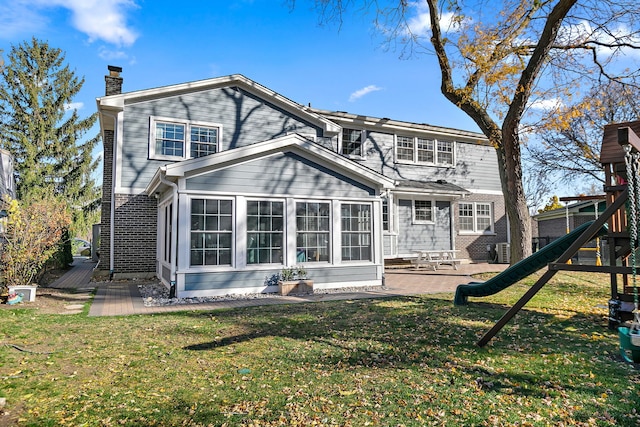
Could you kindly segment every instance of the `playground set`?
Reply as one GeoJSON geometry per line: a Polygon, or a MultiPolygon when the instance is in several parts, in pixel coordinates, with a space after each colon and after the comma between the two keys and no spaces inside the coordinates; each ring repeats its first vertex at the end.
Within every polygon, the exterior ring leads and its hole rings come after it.
{"type": "Polygon", "coordinates": [[[483,297],[495,294],[546,266],[546,270],[534,284],[498,321],[476,344],[481,347],[485,346],[546,283],[559,271],[577,271],[610,274],[611,297],[609,301],[609,328],[618,329],[621,355],[628,362],[640,363],[640,313],[638,309],[638,278],[640,255],[636,255],[640,230],[638,223],[640,215],[640,131],[640,121],[606,125],[602,144],[600,161],[605,171],[605,183],[604,190],[607,207],[596,219],[583,224],[542,248],[529,257],[513,265],[486,282],[465,284],[457,286],[454,305],[466,305],[469,297],[483,297]],[[597,261],[595,266],[574,264],[570,261],[586,243],[597,238],[605,239],[609,245],[608,266],[597,261]]]}

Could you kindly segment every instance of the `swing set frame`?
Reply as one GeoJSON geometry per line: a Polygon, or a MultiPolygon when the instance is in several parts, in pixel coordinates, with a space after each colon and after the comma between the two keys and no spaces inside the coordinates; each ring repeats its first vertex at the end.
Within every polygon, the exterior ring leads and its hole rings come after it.
{"type": "MultiPolygon", "coordinates": [[[[604,188],[607,207],[556,261],[548,264],[547,269],[535,283],[496,323],[476,344],[483,348],[522,308],[559,271],[574,271],[610,274],[609,328],[613,330],[626,321],[633,319],[633,313],[625,310],[627,303],[633,303],[635,283],[631,284],[629,278],[635,279],[635,267],[630,264],[631,246],[638,246],[631,243],[626,205],[630,198],[627,182],[624,146],[629,145],[631,149],[640,152],[640,121],[605,125],[600,161],[605,171],[605,183],[604,188]],[[607,241],[609,248],[609,265],[578,265],[570,263],[571,258],[576,255],[581,248],[599,234],[603,227],[607,227],[607,233],[602,239],[607,241]]],[[[640,346],[636,355],[640,356],[640,346]]],[[[634,353],[633,362],[637,358],[634,353]]]]}

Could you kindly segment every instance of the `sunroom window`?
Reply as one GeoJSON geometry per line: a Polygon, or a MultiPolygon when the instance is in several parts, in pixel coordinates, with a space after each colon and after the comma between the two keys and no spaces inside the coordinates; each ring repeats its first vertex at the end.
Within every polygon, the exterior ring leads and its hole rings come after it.
{"type": "Polygon", "coordinates": [[[231,265],[232,261],[233,209],[233,202],[229,200],[203,199],[191,199],[191,219],[190,266],[231,265]]]}
{"type": "Polygon", "coordinates": [[[330,203],[304,202],[296,202],[296,226],[297,230],[296,241],[296,262],[328,262],[330,259],[330,203]]]}
{"type": "Polygon", "coordinates": [[[284,215],[283,202],[277,201],[247,201],[247,264],[283,264],[284,219],[284,215]]]}
{"type": "Polygon", "coordinates": [[[344,203],[341,205],[342,245],[342,261],[353,261],[372,260],[372,234],[371,205],[367,204],[344,203]]]}

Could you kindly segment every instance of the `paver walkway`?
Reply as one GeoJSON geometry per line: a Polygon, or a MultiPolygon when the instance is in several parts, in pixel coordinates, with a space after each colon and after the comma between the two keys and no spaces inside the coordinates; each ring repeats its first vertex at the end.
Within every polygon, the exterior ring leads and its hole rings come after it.
{"type": "Polygon", "coordinates": [[[433,271],[425,269],[416,270],[412,268],[388,268],[385,272],[385,289],[371,291],[293,296],[278,296],[250,299],[173,305],[156,307],[145,307],[137,285],[142,281],[119,281],[91,282],[91,276],[96,263],[90,260],[78,257],[74,259],[73,267],[64,275],[48,286],[55,288],[87,290],[97,288],[96,294],[89,310],[89,316],[109,316],[158,313],[191,310],[209,310],[264,305],[284,304],[387,297],[396,296],[448,292],[455,292],[457,285],[473,281],[471,275],[482,272],[495,272],[504,270],[509,265],[481,263],[461,265],[459,271],[448,267],[433,271]]]}

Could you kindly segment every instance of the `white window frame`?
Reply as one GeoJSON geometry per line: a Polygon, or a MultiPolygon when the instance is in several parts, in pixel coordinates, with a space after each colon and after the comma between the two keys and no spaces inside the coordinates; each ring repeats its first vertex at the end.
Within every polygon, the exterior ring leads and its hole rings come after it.
{"type": "Polygon", "coordinates": [[[283,266],[287,265],[287,249],[289,228],[288,230],[289,213],[287,209],[287,200],[279,198],[271,198],[267,197],[263,198],[257,197],[259,198],[247,198],[245,202],[244,220],[245,228],[245,255],[246,266],[250,268],[262,268],[270,266],[283,266]],[[261,202],[278,203],[282,203],[282,230],[277,231],[271,230],[263,230],[268,233],[275,234],[279,233],[282,238],[281,249],[281,260],[278,262],[249,262],[249,250],[260,250],[260,248],[251,248],[249,242],[249,234],[260,234],[260,230],[249,230],[248,211],[249,213],[248,205],[255,202],[259,203],[261,202]]]}
{"type": "Polygon", "coordinates": [[[156,160],[172,160],[177,161],[191,159],[191,127],[217,128],[217,152],[223,151],[222,144],[223,128],[221,124],[210,122],[183,120],[172,118],[157,116],[150,116],[149,135],[149,139],[148,143],[149,149],[149,159],[156,160]],[[184,126],[184,147],[182,156],[165,155],[156,151],[156,128],[158,123],[164,123],[180,125],[184,126]]]}
{"type": "MultiPolygon", "coordinates": [[[[489,202],[458,202],[458,226],[460,234],[494,234],[495,225],[494,212],[494,208],[493,203],[489,202]],[[462,205],[468,205],[472,206],[472,210],[473,230],[463,230],[460,225],[461,223],[460,218],[463,218],[460,214],[460,209],[462,205]],[[480,217],[485,218],[489,218],[490,224],[490,230],[479,230],[478,225],[478,220],[480,217]],[[482,215],[482,216],[478,214],[478,206],[489,206],[489,215],[482,215]]],[[[464,218],[469,218],[468,216],[464,216],[464,218]]]]}
{"type": "Polygon", "coordinates": [[[435,200],[431,199],[412,199],[412,224],[435,224],[435,216],[436,212],[435,209],[436,205],[435,200]],[[417,214],[416,202],[426,202],[430,203],[430,214],[431,218],[430,220],[418,219],[417,214]]]}
{"type": "Polygon", "coordinates": [[[236,263],[236,226],[236,200],[231,197],[213,197],[198,195],[194,195],[188,198],[188,220],[186,234],[188,237],[186,255],[187,256],[186,263],[190,270],[218,270],[222,269],[227,270],[231,267],[234,267],[236,263]],[[231,201],[231,223],[232,229],[230,233],[231,244],[230,251],[231,261],[230,259],[230,264],[213,264],[191,265],[191,237],[192,233],[205,233],[209,231],[212,233],[223,233],[223,231],[209,230],[191,230],[192,208],[192,201],[195,200],[231,201]]]}
{"type": "Polygon", "coordinates": [[[343,206],[362,205],[368,206],[369,210],[369,217],[361,219],[357,217],[350,217],[359,221],[357,229],[345,229],[344,227],[340,226],[339,238],[341,243],[339,257],[341,264],[358,263],[369,263],[374,261],[375,257],[375,225],[373,216],[374,214],[374,207],[371,202],[347,201],[342,201],[338,204],[340,213],[339,220],[341,224],[344,219],[342,213],[343,206]],[[368,247],[369,253],[369,259],[345,259],[344,254],[344,248],[365,248],[368,247]],[[345,235],[357,235],[359,241],[364,241],[368,240],[368,244],[363,244],[351,246],[342,244],[345,235]],[[361,230],[361,225],[365,219],[368,220],[368,230],[361,230]]]}
{"type": "Polygon", "coordinates": [[[365,147],[367,136],[367,131],[363,129],[354,127],[344,127],[339,134],[339,153],[344,156],[354,159],[366,159],[365,151],[365,147]],[[357,131],[361,132],[361,138],[360,155],[354,154],[344,154],[344,131],[357,131]]]}
{"type": "Polygon", "coordinates": [[[428,165],[451,168],[455,167],[456,161],[456,153],[457,143],[453,140],[439,140],[435,138],[431,138],[420,136],[412,136],[404,134],[399,135],[395,134],[394,137],[394,152],[396,163],[424,165],[428,165]],[[399,138],[411,138],[413,142],[413,146],[412,150],[413,158],[412,160],[404,159],[400,159],[398,155],[399,143],[399,138]],[[419,147],[418,140],[427,140],[433,143],[432,153],[433,157],[433,162],[423,161],[419,161],[419,147]],[[439,153],[445,151],[439,150],[439,144],[442,143],[451,144],[452,163],[443,163],[439,161],[439,153]]]}
{"type": "Polygon", "coordinates": [[[332,236],[334,232],[333,219],[333,211],[332,202],[329,200],[318,200],[296,199],[291,199],[294,206],[294,211],[292,220],[295,225],[296,253],[296,263],[306,263],[321,264],[332,263],[333,257],[333,240],[332,236]],[[299,203],[310,204],[316,203],[319,204],[326,204],[328,207],[328,230],[300,230],[298,227],[298,216],[297,212],[299,203]],[[298,258],[300,254],[298,252],[300,248],[297,241],[299,234],[311,234],[315,232],[319,234],[323,233],[327,233],[327,243],[328,259],[323,261],[306,258],[302,260],[298,258]]]}

